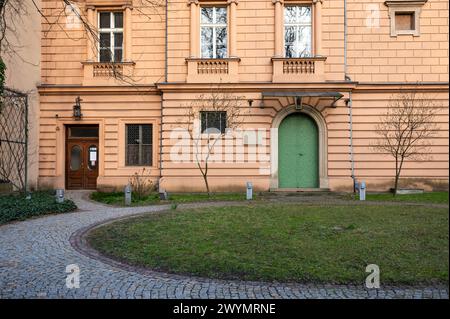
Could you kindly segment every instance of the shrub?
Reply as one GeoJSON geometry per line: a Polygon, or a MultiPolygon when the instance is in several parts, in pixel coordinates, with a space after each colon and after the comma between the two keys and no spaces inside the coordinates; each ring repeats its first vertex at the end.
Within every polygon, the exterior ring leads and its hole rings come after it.
{"type": "Polygon", "coordinates": [[[75,210],[77,207],[74,202],[70,200],[66,200],[62,203],[57,203],[53,192],[35,192],[31,194],[31,199],[27,200],[23,194],[17,194],[4,196],[0,196],[0,225],[15,220],[24,220],[33,216],[55,213],[62,213],[75,210]]]}
{"type": "Polygon", "coordinates": [[[132,189],[133,195],[137,200],[141,200],[145,197],[149,195],[155,188],[153,183],[151,180],[149,175],[146,175],[146,169],[144,168],[139,172],[135,172],[133,176],[131,177],[129,181],[132,189]]]}

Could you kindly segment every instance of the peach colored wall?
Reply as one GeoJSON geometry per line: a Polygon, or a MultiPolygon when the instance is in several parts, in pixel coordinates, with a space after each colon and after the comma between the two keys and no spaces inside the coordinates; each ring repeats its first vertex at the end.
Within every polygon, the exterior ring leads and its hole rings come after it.
{"type": "Polygon", "coordinates": [[[448,82],[448,55],[449,42],[448,33],[449,21],[448,0],[429,0],[422,8],[420,19],[420,36],[406,35],[400,35],[392,38],[389,31],[390,25],[388,9],[383,0],[348,0],[348,70],[353,80],[363,82],[414,82],[418,81],[439,82],[448,82]],[[370,11],[374,6],[380,10],[379,21],[379,27],[367,27],[366,20],[371,15],[370,11]]]}
{"type": "MultiPolygon", "coordinates": [[[[438,121],[440,126],[438,135],[433,141],[432,159],[426,162],[407,162],[404,171],[404,185],[431,188],[448,187],[448,60],[448,3],[442,0],[429,0],[422,9],[421,22],[421,35],[417,37],[401,35],[396,38],[390,36],[388,11],[381,0],[348,0],[348,71],[352,80],[364,83],[344,83],[344,12],[342,0],[324,0],[320,24],[322,28],[322,52],[327,58],[324,69],[326,82],[307,83],[272,83],[273,69],[271,60],[275,49],[274,5],[271,0],[240,0],[237,6],[237,54],[241,60],[238,69],[239,82],[222,85],[223,89],[244,97],[243,103],[248,108],[246,100],[252,98],[255,104],[246,116],[242,128],[270,128],[279,112],[293,103],[292,99],[267,104],[263,110],[258,107],[262,90],[293,91],[305,90],[334,91],[343,93],[346,99],[353,92],[353,103],[355,174],[358,179],[367,181],[371,190],[388,190],[392,181],[394,162],[387,156],[374,153],[370,146],[375,137],[374,128],[379,116],[385,111],[391,94],[405,88],[408,82],[441,82],[435,85],[419,86],[425,92],[436,98],[443,105],[438,121]],[[380,28],[366,28],[367,4],[376,4],[380,9],[380,28]],[[375,82],[392,82],[382,87],[375,82]]],[[[199,94],[210,91],[211,84],[186,83],[187,69],[186,58],[190,57],[190,7],[187,0],[169,0],[167,46],[168,84],[164,84],[165,17],[163,8],[158,8],[149,19],[133,8],[132,29],[133,84],[137,87],[119,81],[99,82],[90,87],[83,86],[83,67],[81,62],[86,60],[86,41],[69,39],[61,30],[54,28],[42,38],[42,79],[45,85],[41,88],[40,181],[43,186],[62,187],[64,182],[63,164],[64,154],[63,123],[72,123],[71,108],[76,96],[82,96],[83,119],[81,123],[99,123],[101,127],[100,151],[104,157],[100,164],[99,186],[103,188],[122,187],[134,171],[121,166],[124,149],[122,126],[127,120],[160,122],[161,94],[163,107],[162,130],[162,187],[170,191],[203,191],[204,187],[200,174],[194,164],[178,164],[170,162],[170,152],[173,142],[169,138],[171,130],[179,124],[190,104],[199,94]]],[[[326,108],[322,113],[327,129],[327,173],[329,187],[334,190],[348,190],[352,188],[349,148],[349,111],[342,98],[335,108],[326,108]]],[[[269,190],[271,175],[270,171],[259,172],[259,163],[232,164],[214,164],[210,173],[212,189],[220,191],[244,188],[247,181],[252,181],[258,190],[269,190]]],[[[57,1],[44,1],[45,12],[56,12],[57,1]]],[[[154,127],[154,145],[159,147],[159,128],[154,127]]],[[[85,38],[81,30],[68,30],[70,35],[85,38]]],[[[159,169],[155,166],[150,173],[155,180],[159,177],[159,169]]],[[[154,162],[160,160],[155,149],[154,162]]],[[[43,20],[43,30],[49,26],[43,20]]],[[[223,5],[227,1],[216,1],[223,5]]],[[[135,6],[140,2],[132,1],[135,6]]]]}
{"type": "MultiPolygon", "coordinates": [[[[43,84],[58,85],[81,85],[83,81],[83,62],[87,60],[88,47],[85,30],[82,26],[74,27],[68,27],[66,18],[64,14],[57,18],[62,9],[62,1],[54,1],[43,0],[43,7],[44,13],[49,16],[50,25],[44,18],[42,22],[42,67],[41,72],[43,84]]],[[[134,7],[132,11],[132,50],[131,54],[132,60],[136,63],[130,83],[121,83],[120,85],[128,84],[139,85],[152,84],[163,81],[164,75],[165,22],[164,7],[159,6],[143,7],[141,1],[134,1],[134,7]]],[[[78,6],[82,15],[86,19],[85,1],[78,1],[78,6]]]]}
{"type": "Polygon", "coordinates": [[[125,153],[125,132],[124,125],[138,123],[153,124],[153,166],[149,168],[151,176],[155,178],[159,176],[158,161],[159,151],[158,142],[160,118],[160,97],[158,92],[147,89],[143,90],[125,89],[102,94],[95,90],[76,91],[68,89],[60,89],[56,91],[41,89],[40,132],[40,163],[39,167],[40,181],[40,186],[44,188],[53,187],[64,187],[64,176],[65,124],[99,124],[99,175],[98,184],[99,188],[119,185],[120,187],[127,184],[129,177],[136,172],[141,170],[141,167],[125,167],[124,163],[125,153]],[[81,121],[75,121],[72,116],[72,107],[78,94],[82,96],[81,104],[83,116],[81,121]]]}

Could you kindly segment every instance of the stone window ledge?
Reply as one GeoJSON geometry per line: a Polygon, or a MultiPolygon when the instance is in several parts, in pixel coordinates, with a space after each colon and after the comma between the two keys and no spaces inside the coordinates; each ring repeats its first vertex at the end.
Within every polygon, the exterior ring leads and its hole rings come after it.
{"type": "Polygon", "coordinates": [[[129,62],[111,63],[99,62],[85,61],[82,62],[84,75],[83,80],[83,85],[116,85],[118,80],[129,78],[132,77],[134,69],[135,62],[129,62]]]}
{"type": "Polygon", "coordinates": [[[203,58],[187,58],[188,69],[187,82],[190,83],[233,83],[239,81],[239,74],[238,70],[239,66],[240,58],[234,57],[215,59],[203,58]]]}

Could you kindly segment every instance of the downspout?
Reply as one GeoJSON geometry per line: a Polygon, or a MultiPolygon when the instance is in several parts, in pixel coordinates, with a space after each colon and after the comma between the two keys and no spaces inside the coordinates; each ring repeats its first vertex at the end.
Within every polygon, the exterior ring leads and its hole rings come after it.
{"type": "MultiPolygon", "coordinates": [[[[351,173],[351,177],[353,181],[353,192],[356,193],[356,185],[355,170],[354,159],[353,136],[353,129],[352,106],[352,91],[349,92],[349,97],[346,101],[346,104],[349,109],[349,145],[350,151],[351,173]]],[[[348,30],[347,19],[347,0],[344,0],[344,71],[345,81],[351,81],[351,79],[348,75],[347,62],[347,47],[348,33],[347,28],[348,30]]]]}
{"type": "MultiPolygon", "coordinates": [[[[160,188],[161,181],[162,177],[162,154],[163,146],[162,142],[163,132],[163,94],[161,91],[161,98],[160,117],[159,152],[159,181],[158,183],[159,191],[163,191],[160,188]]],[[[165,65],[164,78],[164,82],[167,83],[168,79],[168,72],[167,68],[168,64],[168,28],[168,1],[170,0],[165,0],[165,65]]]]}

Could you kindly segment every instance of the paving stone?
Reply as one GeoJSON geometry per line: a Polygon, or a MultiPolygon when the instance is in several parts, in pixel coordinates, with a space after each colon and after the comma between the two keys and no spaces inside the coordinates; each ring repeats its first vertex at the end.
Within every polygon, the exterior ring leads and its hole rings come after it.
{"type": "MultiPolygon", "coordinates": [[[[413,287],[404,286],[394,287],[383,287],[377,290],[368,290],[360,285],[337,285],[291,284],[217,280],[168,274],[150,271],[143,272],[131,266],[123,267],[109,260],[87,254],[75,248],[72,242],[73,235],[90,226],[113,219],[142,213],[162,211],[169,209],[169,205],[159,205],[144,207],[122,208],[114,208],[89,201],[87,192],[68,192],[67,196],[75,201],[80,209],[76,212],[42,217],[0,226],[0,298],[120,298],[124,299],[133,298],[262,298],[266,299],[279,298],[392,298],[439,298],[448,299],[448,286],[413,287]],[[66,266],[70,264],[77,264],[80,270],[80,288],[66,288],[66,266]]],[[[203,203],[179,205],[187,207],[203,207],[224,204],[218,203],[203,203]]]]}

